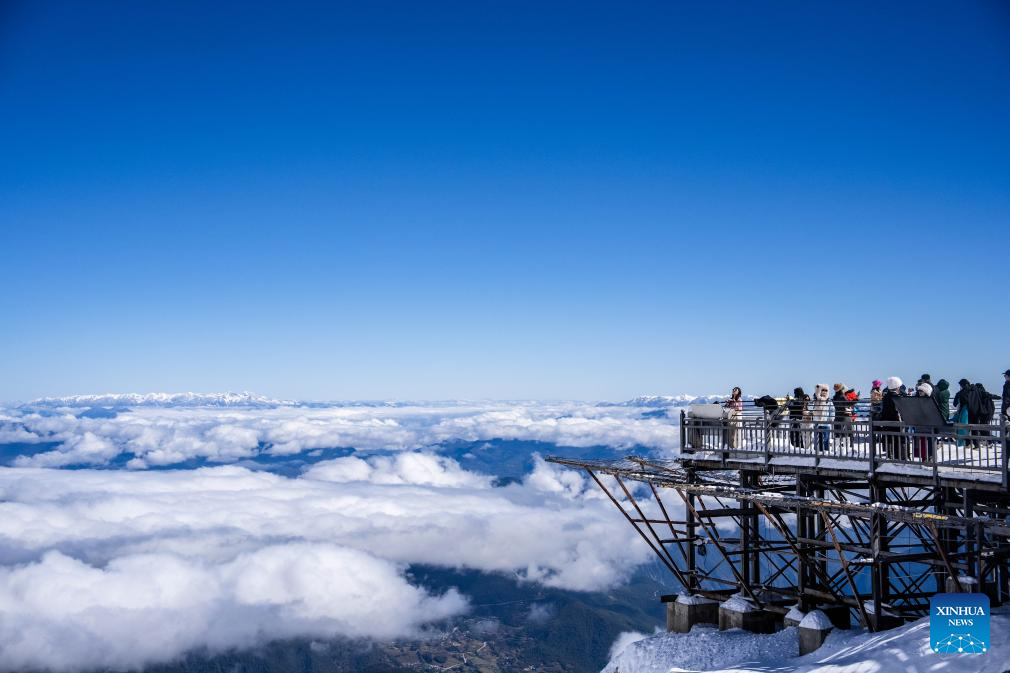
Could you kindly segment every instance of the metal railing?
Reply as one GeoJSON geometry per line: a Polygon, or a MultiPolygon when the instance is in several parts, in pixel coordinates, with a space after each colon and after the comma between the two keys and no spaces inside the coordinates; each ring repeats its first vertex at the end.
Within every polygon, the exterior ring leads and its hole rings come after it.
{"type": "MultiPolygon", "coordinates": [[[[950,476],[999,482],[1007,487],[1008,428],[1006,418],[1000,414],[991,424],[968,424],[952,423],[938,427],[916,427],[900,422],[873,421],[867,413],[857,413],[855,418],[837,419],[822,423],[765,414],[743,413],[720,419],[695,418],[683,410],[681,416],[682,453],[716,452],[721,459],[766,464],[830,467],[833,461],[862,461],[870,473],[880,470],[912,474],[932,473],[933,477],[950,476]]],[[[836,464],[840,467],[863,469],[855,464],[836,464]]]]}

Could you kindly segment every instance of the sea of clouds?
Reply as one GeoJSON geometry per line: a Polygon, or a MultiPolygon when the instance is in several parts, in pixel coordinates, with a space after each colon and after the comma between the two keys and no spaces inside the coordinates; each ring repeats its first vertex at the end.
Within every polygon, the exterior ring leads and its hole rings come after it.
{"type": "Polygon", "coordinates": [[[49,408],[28,406],[0,409],[0,443],[56,443],[55,448],[18,457],[18,466],[106,465],[124,455],[130,456],[127,467],[136,469],[177,464],[194,458],[227,464],[260,455],[285,456],[321,448],[351,447],[359,451],[423,449],[450,441],[479,441],[495,439],[522,439],[572,447],[605,446],[621,449],[640,446],[673,452],[679,441],[679,430],[669,419],[643,416],[641,407],[579,403],[491,402],[485,403],[409,406],[280,406],[269,408],[172,407],[136,407],[103,417],[83,415],[78,407],[49,408]]]}
{"type": "Polygon", "coordinates": [[[581,474],[534,458],[533,469],[519,482],[497,487],[493,476],[470,471],[430,448],[450,440],[524,439],[564,446],[645,446],[672,452],[679,432],[669,419],[645,416],[640,408],[568,403],[489,403],[477,405],[230,408],[190,407],[121,409],[100,418],[82,414],[79,408],[10,407],[0,415],[0,442],[48,448],[17,457],[0,475],[0,668],[76,671],[100,668],[135,669],[197,651],[218,652],[287,637],[417,638],[432,624],[467,612],[468,597],[455,590],[436,593],[412,583],[406,569],[412,564],[475,569],[571,590],[600,590],[620,584],[651,554],[602,493],[581,474]],[[246,467],[241,462],[260,453],[283,457],[328,447],[350,447],[354,454],[313,463],[292,477],[246,467]],[[194,458],[220,464],[194,469],[148,469],[194,458]],[[108,469],[125,455],[127,469],[108,469]]]}

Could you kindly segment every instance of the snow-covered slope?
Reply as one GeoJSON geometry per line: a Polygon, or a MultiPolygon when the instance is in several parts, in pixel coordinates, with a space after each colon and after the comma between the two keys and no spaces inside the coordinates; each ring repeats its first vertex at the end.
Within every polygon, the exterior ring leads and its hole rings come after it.
{"type": "Polygon", "coordinates": [[[249,392],[199,393],[188,392],[184,393],[126,393],[79,395],[60,397],[45,397],[34,400],[26,406],[55,408],[64,407],[194,407],[199,406],[218,407],[270,408],[294,404],[290,401],[276,400],[249,392]]]}
{"type": "Polygon", "coordinates": [[[934,653],[929,646],[929,619],[925,618],[898,629],[875,634],[858,631],[834,631],[821,649],[803,657],[797,657],[797,631],[792,628],[770,635],[757,635],[738,630],[721,632],[714,628],[696,627],[688,634],[663,634],[633,642],[613,658],[602,673],[667,673],[671,671],[693,671],[711,673],[775,672],[780,673],[885,673],[891,671],[909,673],[942,671],[946,673],[1001,673],[1010,667],[1010,612],[997,610],[991,616],[992,647],[986,653],[970,655],[934,653]]]}

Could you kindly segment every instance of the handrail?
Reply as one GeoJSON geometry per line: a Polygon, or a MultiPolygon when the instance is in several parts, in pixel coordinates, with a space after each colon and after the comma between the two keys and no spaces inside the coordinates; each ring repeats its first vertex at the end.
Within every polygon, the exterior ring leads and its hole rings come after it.
{"type": "Polygon", "coordinates": [[[916,427],[904,422],[875,420],[869,417],[837,419],[816,423],[808,419],[791,419],[787,417],[759,417],[738,415],[720,419],[696,418],[681,412],[681,453],[714,452],[723,463],[729,459],[741,459],[763,464],[788,464],[822,466],[829,460],[859,461],[868,465],[869,472],[873,473],[887,465],[927,467],[934,478],[939,478],[941,471],[957,470],[962,472],[997,475],[1003,486],[1007,486],[1009,426],[1002,415],[990,424],[965,424],[955,423],[934,427],[916,427]]]}

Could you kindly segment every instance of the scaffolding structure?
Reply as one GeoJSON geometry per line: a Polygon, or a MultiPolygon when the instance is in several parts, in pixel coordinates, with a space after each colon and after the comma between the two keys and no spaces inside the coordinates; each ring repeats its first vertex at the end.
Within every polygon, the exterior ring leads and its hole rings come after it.
{"type": "Polygon", "coordinates": [[[900,424],[854,423],[817,450],[794,440],[796,428],[777,418],[697,420],[681,413],[682,451],[677,459],[661,460],[633,456],[618,460],[576,460],[550,456],[547,461],[584,471],[612,502],[688,594],[722,602],[737,594],[768,614],[784,616],[791,610],[834,609],[871,631],[882,630],[928,614],[930,597],[937,592],[982,591],[997,605],[1010,597],[1010,500],[1007,487],[1007,428],[1005,424],[980,427],[913,428],[900,424]]]}

